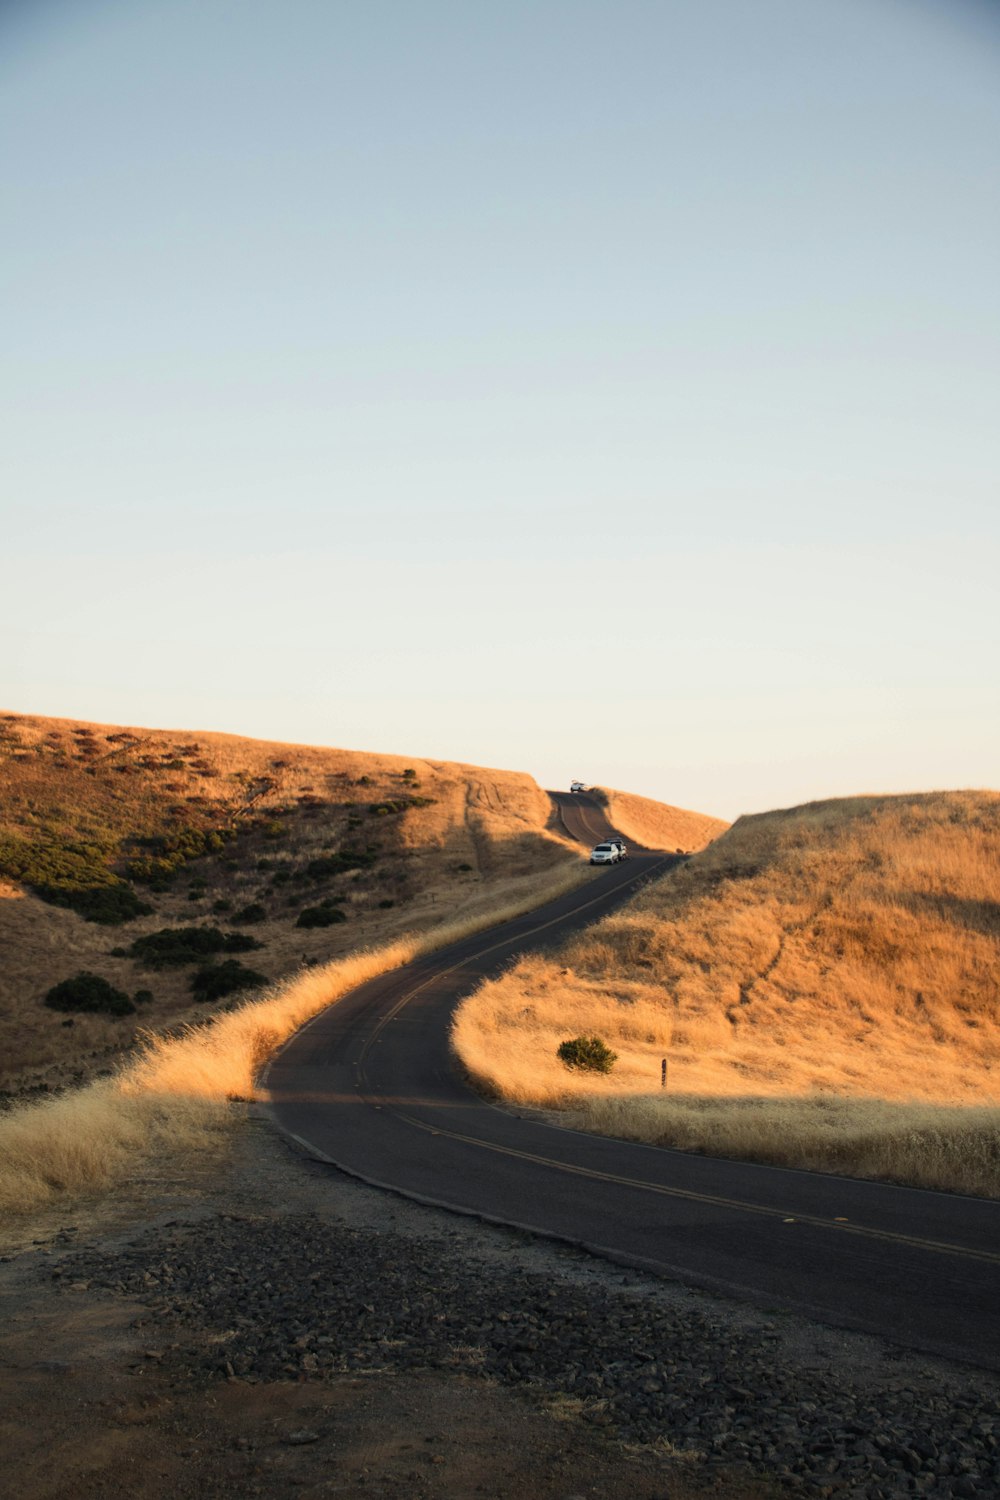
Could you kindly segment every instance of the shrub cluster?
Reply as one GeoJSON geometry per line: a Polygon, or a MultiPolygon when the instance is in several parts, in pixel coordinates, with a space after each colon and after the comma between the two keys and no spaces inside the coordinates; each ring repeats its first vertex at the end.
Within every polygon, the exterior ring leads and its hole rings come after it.
{"type": "Polygon", "coordinates": [[[128,876],[158,890],[165,889],[185,864],[208,854],[218,853],[236,836],[232,829],[224,828],[205,828],[185,827],[169,834],[149,836],[141,840],[142,847],[150,852],[132,858],[127,867],[128,876]]]}
{"type": "Polygon", "coordinates": [[[369,805],[369,815],[378,816],[401,813],[410,808],[417,808],[432,805],[437,799],[424,796],[409,796],[392,799],[386,799],[369,805]]]}
{"type": "Polygon", "coordinates": [[[87,920],[107,925],[119,924],[149,912],[153,909],[138,898],[132,888],[109,867],[116,850],[110,842],[45,839],[35,842],[10,834],[0,835],[0,873],[28,885],[41,899],[76,911],[87,920]]]}
{"type": "Polygon", "coordinates": [[[148,967],[156,970],[193,963],[213,954],[249,952],[262,946],[257,940],[247,934],[235,933],[225,934],[213,927],[188,927],[174,929],[166,928],[136,939],[130,950],[131,956],[140,959],[148,967]]]}

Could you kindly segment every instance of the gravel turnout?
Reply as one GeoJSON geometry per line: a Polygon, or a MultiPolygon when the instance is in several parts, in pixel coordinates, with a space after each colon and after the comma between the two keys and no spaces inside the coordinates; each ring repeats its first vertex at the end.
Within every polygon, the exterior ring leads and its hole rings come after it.
{"type": "Polygon", "coordinates": [[[210,1381],[316,1381],[345,1372],[447,1370],[534,1389],[541,1399],[560,1403],[567,1415],[632,1444],[650,1444],[719,1469],[759,1474],[795,1493],[877,1500],[913,1495],[969,1500],[1000,1495],[1000,1400],[991,1377],[888,1351],[862,1358],[855,1352],[872,1342],[757,1312],[609,1269],[589,1270],[586,1257],[508,1235],[491,1257],[469,1251],[467,1228],[424,1236],[358,1228],[306,1214],[267,1216],[218,1215],[164,1226],[116,1249],[72,1251],[68,1241],[57,1247],[50,1275],[67,1296],[83,1288],[136,1298],[150,1310],[144,1327],[180,1341],[163,1355],[210,1381]]]}

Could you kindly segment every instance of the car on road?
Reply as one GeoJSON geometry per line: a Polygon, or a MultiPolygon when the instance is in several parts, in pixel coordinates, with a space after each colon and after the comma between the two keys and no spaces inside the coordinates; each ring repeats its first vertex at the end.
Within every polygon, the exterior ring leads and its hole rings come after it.
{"type": "Polygon", "coordinates": [[[591,865],[618,863],[621,857],[617,844],[610,842],[601,842],[592,849],[589,861],[591,865]]]}
{"type": "Polygon", "coordinates": [[[618,848],[620,861],[629,858],[626,844],[619,836],[610,840],[613,845],[618,848]]]}
{"type": "Polygon", "coordinates": [[[583,793],[586,789],[585,784],[581,781],[576,780],[571,782],[570,787],[571,793],[583,793]]]}

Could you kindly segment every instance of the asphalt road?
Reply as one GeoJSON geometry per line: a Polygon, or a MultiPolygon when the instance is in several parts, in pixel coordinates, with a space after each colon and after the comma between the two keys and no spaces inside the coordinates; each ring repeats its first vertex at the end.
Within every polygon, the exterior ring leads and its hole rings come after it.
{"type": "MultiPolygon", "coordinates": [[[[676,864],[676,857],[639,852],[625,864],[596,871],[593,881],[553,903],[363,985],[304,1027],[272,1062],[264,1081],[275,1123],[312,1155],[369,1182],[442,1206],[566,1239],[607,1256],[681,1281],[882,1336],[898,1344],[1000,1370],[1000,1203],[693,1155],[591,1136],[540,1123],[484,1102],[463,1082],[448,1048],[448,1022],[456,1001],[518,954],[561,941],[627,899],[638,883],[676,864]]],[[[610,832],[598,805],[566,796],[554,798],[554,817],[565,831],[590,843],[610,832]]]]}

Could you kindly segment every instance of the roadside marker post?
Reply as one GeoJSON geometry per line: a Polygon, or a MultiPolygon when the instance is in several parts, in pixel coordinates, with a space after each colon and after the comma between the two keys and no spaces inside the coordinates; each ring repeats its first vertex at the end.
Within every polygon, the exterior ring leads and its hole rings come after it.
{"type": "Polygon", "coordinates": [[[665,1056],[661,1062],[661,1087],[665,1089],[667,1081],[667,1060],[665,1056]]]}

